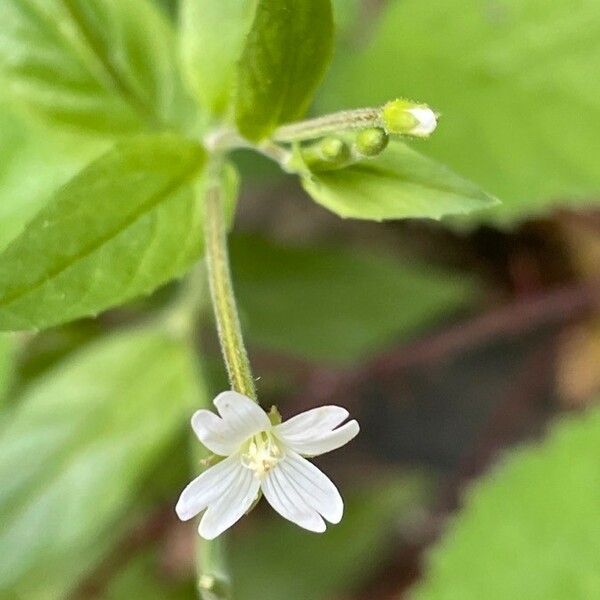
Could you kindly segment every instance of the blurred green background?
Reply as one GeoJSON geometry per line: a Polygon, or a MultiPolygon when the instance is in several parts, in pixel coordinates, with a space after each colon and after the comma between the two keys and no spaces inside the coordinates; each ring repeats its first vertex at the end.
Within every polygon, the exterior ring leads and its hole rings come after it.
{"type": "MultiPolygon", "coordinates": [[[[243,182],[231,245],[233,275],[262,405],[277,404],[285,417],[319,404],[343,404],[362,425],[361,436],[343,451],[320,459],[348,501],[344,522],[317,537],[279,519],[264,502],[236,527],[227,540],[236,600],[356,600],[414,598],[421,600],[590,600],[600,597],[600,413],[595,405],[600,393],[600,6],[597,0],[364,0],[336,0],[339,49],[313,108],[313,113],[380,104],[399,95],[430,103],[443,115],[433,139],[413,143],[418,150],[445,163],[503,201],[497,208],[441,223],[422,221],[379,223],[342,221],[308,199],[296,183],[256,155],[240,152],[235,157],[243,182]]],[[[160,310],[176,291],[173,284],[129,306],[38,334],[2,334],[0,347],[0,599],[12,600],[194,598],[195,528],[177,521],[173,508],[179,492],[191,476],[189,416],[199,404],[227,386],[209,309],[197,340],[200,364],[143,323],[148,310],[160,310]]],[[[43,130],[3,101],[0,105],[0,247],[4,247],[59,185],[104,148],[72,135],[43,130]]],[[[175,20],[177,2],[161,0],[161,7],[175,20]]]]}

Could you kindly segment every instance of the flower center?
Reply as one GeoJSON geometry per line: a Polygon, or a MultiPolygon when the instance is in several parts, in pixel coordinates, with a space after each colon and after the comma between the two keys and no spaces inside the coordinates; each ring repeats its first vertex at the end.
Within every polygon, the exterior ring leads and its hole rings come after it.
{"type": "Polygon", "coordinates": [[[255,476],[260,479],[263,479],[283,457],[282,452],[271,434],[267,432],[261,432],[251,438],[246,451],[241,455],[241,461],[243,466],[253,471],[255,476]]]}

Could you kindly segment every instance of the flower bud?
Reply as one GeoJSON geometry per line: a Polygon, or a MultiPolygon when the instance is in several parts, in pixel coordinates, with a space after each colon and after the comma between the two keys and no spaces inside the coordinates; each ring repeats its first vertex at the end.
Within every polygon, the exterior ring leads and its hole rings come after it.
{"type": "Polygon", "coordinates": [[[346,161],[349,157],[349,149],[346,143],[341,139],[333,137],[326,137],[319,142],[319,148],[323,159],[333,162],[338,163],[346,161]]]}
{"type": "Polygon", "coordinates": [[[370,128],[360,131],[356,136],[354,148],[359,155],[370,157],[380,154],[387,146],[389,139],[387,134],[382,128],[370,128]]]}
{"type": "Polygon", "coordinates": [[[398,99],[389,102],[383,107],[382,116],[382,122],[386,132],[389,134],[398,134],[411,135],[419,137],[428,137],[435,129],[437,125],[437,115],[431,108],[423,104],[418,104],[402,99],[398,99]]]}
{"type": "Polygon", "coordinates": [[[339,138],[330,136],[322,139],[308,146],[302,147],[301,151],[303,160],[310,169],[316,171],[329,170],[341,168],[345,166],[351,158],[350,149],[347,143],[339,138]]]}

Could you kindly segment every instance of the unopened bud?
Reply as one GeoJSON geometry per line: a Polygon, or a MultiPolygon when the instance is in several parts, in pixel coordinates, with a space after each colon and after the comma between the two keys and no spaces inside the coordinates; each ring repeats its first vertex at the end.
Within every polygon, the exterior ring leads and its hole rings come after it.
{"type": "Polygon", "coordinates": [[[359,155],[370,157],[379,155],[387,146],[389,138],[386,132],[380,128],[369,128],[359,132],[356,137],[354,148],[359,155]]]}
{"type": "Polygon", "coordinates": [[[345,141],[336,137],[329,136],[322,139],[308,146],[302,147],[301,151],[303,160],[309,168],[315,171],[336,169],[345,166],[351,156],[350,149],[345,141]]]}
{"type": "Polygon", "coordinates": [[[437,115],[429,106],[422,104],[418,104],[402,99],[398,99],[389,102],[383,107],[382,116],[382,122],[385,129],[388,134],[396,134],[411,135],[419,137],[428,137],[435,129],[437,125],[437,115]]]}
{"type": "Polygon", "coordinates": [[[346,143],[341,139],[334,137],[326,137],[318,143],[322,157],[322,158],[329,161],[338,163],[347,160],[349,157],[349,149],[346,143]]]}

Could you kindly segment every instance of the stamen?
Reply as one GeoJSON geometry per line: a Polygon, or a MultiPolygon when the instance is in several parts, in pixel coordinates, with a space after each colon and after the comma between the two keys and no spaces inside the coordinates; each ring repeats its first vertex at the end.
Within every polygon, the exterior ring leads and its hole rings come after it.
{"type": "Polygon", "coordinates": [[[253,471],[255,476],[260,479],[264,478],[275,466],[282,457],[282,453],[276,442],[270,434],[266,432],[261,432],[253,437],[246,452],[242,454],[241,461],[243,466],[253,471]]]}

